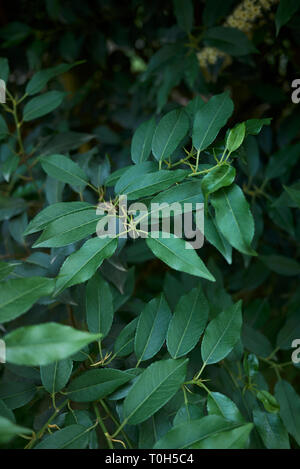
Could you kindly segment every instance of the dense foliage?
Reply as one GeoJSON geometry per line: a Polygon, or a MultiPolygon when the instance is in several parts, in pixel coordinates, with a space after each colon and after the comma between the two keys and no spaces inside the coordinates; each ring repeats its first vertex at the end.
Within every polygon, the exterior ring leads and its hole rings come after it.
{"type": "Polygon", "coordinates": [[[0,364],[0,446],[12,448],[300,448],[300,389],[299,385],[300,305],[298,252],[300,185],[296,170],[300,154],[298,93],[293,81],[299,77],[300,7],[299,0],[221,0],[128,1],[112,0],[84,1],[10,1],[0,9],[0,77],[6,84],[6,102],[1,104],[0,127],[0,348],[4,363],[0,364]],[[162,237],[162,224],[170,214],[159,211],[160,228],[147,234],[140,223],[153,215],[153,203],[192,203],[194,227],[200,228],[195,204],[204,203],[204,244],[199,250],[178,236],[162,237]],[[105,227],[114,212],[119,217],[118,231],[114,237],[97,237],[99,222],[105,227]],[[125,194],[129,204],[143,202],[148,212],[127,213],[125,220],[119,202],[125,194]],[[99,202],[106,212],[99,213],[99,202]]]}

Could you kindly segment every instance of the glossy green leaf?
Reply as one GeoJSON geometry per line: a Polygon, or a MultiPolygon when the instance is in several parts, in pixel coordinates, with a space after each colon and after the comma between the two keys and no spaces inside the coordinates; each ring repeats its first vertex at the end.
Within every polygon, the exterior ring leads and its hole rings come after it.
{"type": "Polygon", "coordinates": [[[41,235],[33,245],[34,248],[49,247],[59,247],[68,245],[76,242],[96,232],[97,225],[101,218],[101,216],[97,215],[95,207],[91,207],[91,209],[65,215],[62,220],[61,216],[60,218],[48,224],[41,235]]]}
{"type": "Polygon", "coordinates": [[[240,123],[232,129],[230,131],[227,138],[226,143],[226,147],[227,149],[230,153],[235,151],[241,146],[243,142],[245,137],[246,129],[245,123],[240,123]]]}
{"type": "Polygon", "coordinates": [[[17,425],[6,418],[0,416],[0,444],[7,444],[11,440],[18,435],[23,434],[31,434],[32,432],[30,429],[17,425]]]}
{"type": "Polygon", "coordinates": [[[0,398],[9,409],[14,409],[22,407],[32,400],[35,395],[37,390],[35,386],[32,382],[12,382],[14,381],[6,382],[2,381],[0,384],[0,398]]]}
{"type": "Polygon", "coordinates": [[[257,430],[259,434],[262,439],[264,444],[267,449],[290,449],[290,446],[288,434],[285,428],[279,415],[277,414],[262,411],[258,409],[253,409],[253,419],[257,430]]]}
{"type": "Polygon", "coordinates": [[[265,118],[263,119],[250,119],[245,122],[246,128],[246,135],[258,135],[264,125],[270,125],[272,118],[265,118]]]}
{"type": "Polygon", "coordinates": [[[50,91],[38,96],[33,98],[24,106],[23,115],[23,120],[26,122],[39,118],[51,112],[55,109],[61,104],[66,93],[58,91],[50,91]]]}
{"type": "Polygon", "coordinates": [[[207,364],[217,363],[228,355],[240,338],[240,336],[242,321],[241,301],[237,301],[233,306],[222,312],[214,319],[210,322],[205,331],[201,347],[201,353],[203,361],[207,364]]]}
{"type": "Polygon", "coordinates": [[[90,343],[96,340],[100,339],[100,334],[93,334],[77,330],[69,326],[49,322],[43,324],[18,328],[9,333],[5,337],[7,362],[18,365],[33,366],[41,366],[50,364],[56,361],[62,360],[77,352],[90,343]]]}
{"type": "Polygon", "coordinates": [[[86,290],[86,318],[89,331],[95,333],[101,333],[102,338],[106,337],[112,325],[114,312],[113,299],[109,284],[103,278],[103,277],[96,273],[88,282],[86,290]]]}
{"type": "Polygon", "coordinates": [[[171,315],[170,309],[163,294],[151,300],[146,306],[140,314],[135,336],[134,347],[135,354],[139,362],[152,358],[161,348],[166,338],[168,327],[172,316],[171,315]]]}
{"type": "Polygon", "coordinates": [[[43,297],[48,296],[53,292],[55,285],[55,280],[41,277],[29,277],[31,278],[15,279],[11,279],[0,283],[0,321],[3,323],[16,318],[30,309],[31,306],[39,299],[43,297]]]}
{"type": "Polygon", "coordinates": [[[35,216],[35,217],[28,225],[23,235],[28,235],[34,233],[43,229],[49,224],[55,221],[60,219],[61,224],[62,223],[61,219],[68,215],[76,214],[76,216],[83,211],[88,211],[95,210],[97,208],[85,202],[59,202],[51,205],[45,208],[35,216]]]}
{"type": "Polygon", "coordinates": [[[115,185],[115,194],[125,194],[127,189],[130,185],[130,184],[135,182],[146,174],[151,173],[157,170],[157,164],[153,162],[149,161],[145,161],[140,163],[123,168],[120,170],[118,170],[114,173],[108,179],[109,186],[116,184],[115,185]]]}
{"type": "Polygon", "coordinates": [[[167,342],[167,347],[170,354],[174,359],[184,356],[196,346],[205,327],[208,317],[209,308],[207,300],[202,290],[201,283],[200,285],[187,294],[181,297],[176,307],[168,329],[167,342]]]}
{"type": "Polygon", "coordinates": [[[98,400],[110,394],[127,382],[131,380],[133,376],[129,373],[113,369],[95,369],[86,372],[74,379],[67,388],[67,395],[72,401],[79,402],[89,402],[98,400]]]}
{"type": "Polygon", "coordinates": [[[132,200],[152,195],[160,191],[162,191],[168,188],[172,185],[176,183],[181,182],[188,174],[188,172],[184,170],[178,170],[170,171],[166,170],[162,170],[153,173],[149,173],[145,174],[142,178],[136,180],[130,183],[122,193],[126,195],[129,200],[132,200]]]}
{"type": "Polygon", "coordinates": [[[42,441],[35,446],[34,449],[83,449],[87,447],[89,437],[89,433],[90,429],[78,424],[74,424],[62,429],[57,431],[49,436],[45,437],[42,441]]]}
{"type": "Polygon", "coordinates": [[[56,66],[36,72],[29,81],[26,86],[25,92],[29,95],[33,95],[43,90],[43,89],[51,79],[68,71],[79,63],[69,64],[65,64],[63,63],[56,66]]]}
{"type": "Polygon", "coordinates": [[[258,391],[256,395],[257,399],[261,401],[266,411],[272,413],[277,413],[279,410],[279,405],[274,396],[269,393],[269,392],[265,390],[260,390],[262,391],[258,391]]]}
{"type": "Polygon", "coordinates": [[[91,278],[102,263],[104,259],[111,257],[117,246],[117,238],[100,238],[96,237],[86,241],[80,249],[72,254],[66,259],[61,268],[56,281],[56,288],[55,292],[56,296],[66,288],[76,284],[81,283],[91,278]]]}
{"type": "Polygon", "coordinates": [[[43,168],[46,173],[53,178],[58,180],[72,185],[85,187],[88,182],[87,177],[82,169],[74,162],[71,159],[59,154],[54,154],[52,155],[46,156],[40,159],[43,168]]]}
{"type": "Polygon", "coordinates": [[[201,109],[197,111],[194,122],[192,139],[194,147],[199,151],[206,149],[215,139],[221,129],[226,123],[233,111],[233,103],[229,96],[228,91],[211,98],[201,109]]]}
{"type": "Polygon", "coordinates": [[[300,7],[298,0],[280,0],[280,2],[276,12],[275,19],[276,28],[277,36],[282,26],[284,26],[290,20],[300,7]]]}
{"type": "Polygon", "coordinates": [[[244,423],[245,421],[239,410],[234,402],[225,395],[218,392],[212,392],[208,395],[207,402],[207,410],[209,415],[218,415],[230,421],[244,423]]]}
{"type": "Polygon", "coordinates": [[[42,366],[40,369],[42,383],[44,387],[48,392],[52,394],[57,392],[61,390],[67,383],[69,379],[72,372],[73,364],[72,359],[66,359],[54,362],[48,365],[42,366]]]}
{"type": "Polygon", "coordinates": [[[146,420],[163,406],[173,397],[185,380],[187,364],[188,360],[181,359],[177,360],[169,360],[159,361],[152,364],[141,374],[131,389],[124,402],[124,419],[130,424],[137,424],[146,420]]]}
{"type": "Polygon", "coordinates": [[[114,344],[114,350],[117,356],[124,356],[128,355],[133,352],[134,348],[134,342],[136,327],[137,329],[138,318],[135,318],[124,327],[117,338],[114,344]]]}
{"type": "Polygon", "coordinates": [[[214,218],[208,211],[204,216],[205,217],[204,221],[205,237],[206,240],[218,249],[218,250],[224,257],[230,265],[232,261],[232,247],[224,237],[220,231],[218,227],[214,218]]]}
{"type": "Polygon", "coordinates": [[[152,146],[152,151],[157,161],[168,159],[175,150],[179,144],[186,135],[189,129],[189,121],[188,116],[184,110],[180,109],[172,110],[160,120],[153,137],[152,146]]]}
{"type": "Polygon", "coordinates": [[[300,422],[299,418],[300,412],[300,396],[296,392],[291,384],[286,381],[282,379],[277,382],[275,389],[275,396],[280,406],[279,414],[288,432],[294,437],[298,444],[300,444],[300,422]]]}
{"type": "Polygon", "coordinates": [[[221,189],[211,196],[211,201],[214,207],[216,214],[216,222],[222,234],[232,246],[244,254],[255,255],[255,251],[251,248],[251,244],[254,234],[254,221],[248,204],[240,187],[234,184],[233,183],[230,187],[221,189]]]}
{"type": "Polygon", "coordinates": [[[207,279],[211,281],[215,280],[202,261],[197,255],[194,249],[186,249],[186,245],[185,241],[171,234],[169,238],[164,238],[162,233],[150,233],[150,236],[146,240],[148,246],[155,255],[157,257],[174,269],[207,279]]]}
{"type": "Polygon", "coordinates": [[[160,440],[154,446],[155,449],[236,449],[245,447],[250,433],[253,427],[252,424],[243,425],[229,421],[217,415],[209,415],[197,420],[182,424],[172,429],[160,440]]]}
{"type": "Polygon", "coordinates": [[[142,123],[136,130],[133,136],[131,146],[131,157],[133,162],[137,164],[145,161],[148,159],[151,152],[152,142],[153,137],[155,130],[155,120],[156,119],[152,118],[142,123]]]}
{"type": "Polygon", "coordinates": [[[235,171],[234,167],[227,165],[222,165],[216,167],[211,171],[204,176],[202,180],[202,190],[206,200],[207,200],[208,196],[223,187],[230,186],[233,182],[235,178],[236,171],[235,171]]]}

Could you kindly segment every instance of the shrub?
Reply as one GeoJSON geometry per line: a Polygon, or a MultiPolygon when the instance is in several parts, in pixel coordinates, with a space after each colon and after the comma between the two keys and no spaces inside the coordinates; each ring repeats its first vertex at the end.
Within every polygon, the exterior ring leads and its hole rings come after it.
{"type": "Polygon", "coordinates": [[[6,448],[215,448],[298,448],[300,444],[299,356],[300,332],[298,279],[299,187],[296,170],[300,151],[297,64],[299,2],[266,0],[219,2],[167,1],[162,9],[157,1],[64,2],[48,0],[44,9],[44,2],[20,2],[16,20],[14,1],[3,13],[0,77],[7,88],[0,118],[0,216],[1,222],[0,305],[0,444],[6,448]]]}

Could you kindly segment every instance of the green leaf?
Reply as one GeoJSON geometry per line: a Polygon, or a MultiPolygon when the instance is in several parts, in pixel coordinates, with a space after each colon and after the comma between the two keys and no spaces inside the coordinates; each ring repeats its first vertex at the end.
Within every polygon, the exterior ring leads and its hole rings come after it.
{"type": "Polygon", "coordinates": [[[82,169],[74,162],[71,159],[59,154],[55,154],[53,155],[47,156],[40,158],[41,163],[44,170],[48,175],[58,180],[72,185],[85,187],[88,183],[87,177],[82,169]]]}
{"type": "Polygon", "coordinates": [[[212,392],[208,395],[207,402],[207,410],[209,415],[213,414],[214,415],[219,415],[227,420],[240,423],[244,423],[245,421],[239,410],[234,402],[225,395],[218,392],[212,392]]]}
{"type": "Polygon", "coordinates": [[[228,91],[211,98],[201,109],[197,111],[194,122],[192,139],[194,147],[199,151],[206,149],[215,139],[221,129],[226,123],[233,111],[234,107],[233,103],[229,96],[228,91]]]}
{"type": "Polygon", "coordinates": [[[176,393],[185,380],[187,364],[188,360],[183,359],[175,360],[170,359],[153,363],[141,374],[131,389],[124,401],[123,416],[125,421],[130,424],[137,424],[146,420],[167,403],[176,393]]]}
{"type": "Polygon", "coordinates": [[[65,153],[78,148],[82,145],[88,142],[95,137],[95,135],[81,132],[67,131],[69,132],[61,132],[57,134],[52,134],[43,140],[41,147],[39,152],[41,156],[55,154],[65,153]]]}
{"type": "Polygon", "coordinates": [[[33,98],[24,106],[23,115],[23,120],[26,122],[39,118],[51,112],[59,106],[62,102],[66,94],[65,92],[53,91],[49,91],[37,97],[33,98]]]}
{"type": "Polygon", "coordinates": [[[239,186],[233,184],[227,188],[222,188],[211,196],[211,201],[216,213],[216,222],[222,234],[232,246],[244,254],[255,255],[255,251],[251,248],[251,244],[254,234],[254,221],[247,202],[242,191],[239,186]]]}
{"type": "Polygon", "coordinates": [[[23,199],[17,198],[12,198],[2,197],[0,194],[0,221],[6,220],[11,218],[12,217],[25,211],[27,207],[26,203],[23,199]]]}
{"type": "MultiPolygon", "coordinates": [[[[0,116],[0,140],[1,140],[5,139],[8,135],[9,134],[9,130],[6,122],[2,116],[0,116]]],[[[3,172],[3,169],[2,170],[3,172]]]]}
{"type": "Polygon", "coordinates": [[[253,419],[257,430],[264,444],[267,449],[290,449],[290,446],[288,434],[285,428],[279,415],[277,414],[262,411],[258,409],[253,409],[253,419]]]}
{"type": "Polygon", "coordinates": [[[9,71],[9,66],[8,59],[3,57],[0,57],[0,79],[1,79],[6,83],[7,83],[9,75],[10,69],[9,71]]]}
{"type": "Polygon", "coordinates": [[[155,122],[155,118],[152,118],[142,123],[136,130],[133,136],[131,147],[131,157],[133,162],[137,164],[143,162],[147,160],[151,152],[152,141],[155,130],[156,123],[155,122]]]}
{"type": "Polygon", "coordinates": [[[277,36],[282,26],[284,26],[293,16],[297,11],[299,9],[300,5],[298,0],[280,0],[280,2],[275,16],[276,32],[277,36]]]}
{"type": "Polygon", "coordinates": [[[228,421],[221,417],[216,415],[209,415],[197,420],[193,420],[187,423],[182,424],[176,427],[171,430],[155,444],[154,449],[230,449],[243,448],[246,446],[249,435],[253,427],[253,424],[240,425],[236,423],[228,421]]]}
{"type": "Polygon", "coordinates": [[[157,161],[168,159],[175,150],[179,144],[186,135],[189,129],[189,118],[185,111],[181,109],[176,109],[166,114],[160,121],[154,133],[152,144],[152,151],[157,161]]]}
{"type": "Polygon", "coordinates": [[[288,276],[292,276],[299,275],[300,271],[300,265],[295,259],[284,256],[272,254],[273,255],[260,255],[259,258],[269,269],[281,275],[288,276]]]}
{"type": "Polygon", "coordinates": [[[89,433],[90,429],[82,425],[74,424],[75,425],[70,425],[63,429],[59,430],[43,439],[44,440],[36,445],[34,449],[83,449],[87,447],[89,438],[89,433]]]}
{"type": "Polygon", "coordinates": [[[89,280],[86,289],[86,318],[89,331],[95,333],[101,333],[103,339],[109,332],[112,325],[114,312],[113,299],[109,284],[97,273],[89,280]]]}
{"type": "Polygon", "coordinates": [[[15,172],[19,164],[20,160],[19,156],[17,154],[13,153],[5,160],[5,161],[1,167],[1,170],[4,178],[6,182],[9,182],[13,173],[15,172]]]}
{"type": "Polygon", "coordinates": [[[204,41],[205,45],[216,48],[232,56],[241,56],[246,55],[257,52],[257,50],[253,44],[248,38],[246,34],[237,28],[225,27],[221,26],[217,26],[209,29],[204,33],[204,41]]]}
{"type": "Polygon", "coordinates": [[[196,288],[192,289],[189,293],[181,297],[176,307],[168,329],[167,340],[167,348],[173,359],[181,357],[187,354],[196,346],[205,327],[208,317],[209,310],[208,303],[202,289],[201,284],[196,288]]]}
{"type": "Polygon", "coordinates": [[[6,418],[0,416],[0,443],[1,445],[9,443],[15,436],[22,434],[31,434],[32,432],[30,429],[17,425],[6,418]]]}
{"type": "Polygon", "coordinates": [[[75,402],[89,402],[98,400],[110,394],[133,378],[132,374],[113,369],[101,369],[97,370],[91,370],[82,374],[73,380],[68,387],[66,392],[68,397],[75,402]]]}
{"type": "Polygon", "coordinates": [[[186,33],[190,33],[191,30],[193,26],[194,14],[193,8],[193,4],[192,0],[173,0],[174,7],[174,11],[179,27],[185,31],[186,33]]]}
{"type": "Polygon", "coordinates": [[[297,183],[292,186],[288,187],[283,185],[284,189],[290,197],[295,203],[298,208],[300,208],[300,187],[297,183]]]}
{"type": "Polygon", "coordinates": [[[226,142],[226,146],[227,150],[231,153],[235,151],[241,146],[243,142],[245,137],[246,129],[245,123],[241,123],[237,125],[232,129],[231,129],[228,135],[226,142]]]}
{"type": "Polygon", "coordinates": [[[128,355],[133,352],[134,348],[134,343],[135,333],[138,321],[138,318],[135,318],[124,327],[117,338],[114,344],[114,351],[116,355],[120,357],[128,355]]]}
{"type": "Polygon", "coordinates": [[[180,208],[174,207],[174,215],[176,214],[180,215],[187,212],[187,206],[184,206],[184,204],[193,204],[193,208],[196,208],[196,204],[204,201],[202,193],[201,185],[201,181],[193,179],[193,181],[185,182],[176,185],[166,190],[161,192],[154,197],[151,201],[151,205],[149,209],[149,216],[151,215],[153,217],[158,218],[158,216],[162,218],[171,216],[170,208],[173,203],[180,204],[180,208]],[[155,208],[154,204],[162,204],[155,208]],[[168,204],[168,206],[163,206],[164,202],[168,204]]]}
{"type": "Polygon", "coordinates": [[[139,318],[135,335],[134,350],[139,362],[152,358],[161,348],[165,340],[169,324],[172,316],[169,307],[163,294],[162,294],[157,297],[152,299],[143,310],[139,318]]]}
{"type": "Polygon", "coordinates": [[[5,336],[6,352],[7,362],[18,365],[33,366],[43,366],[66,358],[77,352],[90,343],[99,339],[101,334],[93,334],[77,330],[71,327],[55,323],[51,322],[32,326],[27,326],[16,329],[5,336]]]}
{"type": "Polygon", "coordinates": [[[150,233],[150,237],[146,238],[146,242],[153,254],[171,267],[176,270],[188,273],[197,276],[205,278],[211,281],[215,281],[215,279],[205,266],[201,259],[196,253],[194,249],[186,249],[186,242],[170,233],[170,238],[164,238],[164,233],[157,233],[150,233]]]}
{"type": "Polygon", "coordinates": [[[272,413],[277,413],[279,410],[279,405],[277,401],[274,396],[269,393],[268,391],[264,390],[259,390],[256,395],[257,399],[261,401],[263,404],[266,411],[272,413]]]}
{"type": "Polygon", "coordinates": [[[101,216],[96,214],[96,208],[90,205],[90,208],[79,212],[69,213],[47,224],[42,234],[33,245],[34,248],[47,247],[59,247],[68,245],[78,241],[96,232],[97,225],[101,218],[101,216]]]}
{"type": "Polygon", "coordinates": [[[60,361],[56,361],[48,365],[42,366],[40,369],[42,383],[44,387],[49,393],[53,394],[61,390],[67,383],[72,373],[73,363],[71,359],[65,359],[60,361]]]}
{"type": "MultiPolygon", "coordinates": [[[[0,280],[2,280],[6,278],[14,269],[17,264],[5,262],[0,261],[0,280]]],[[[1,282],[0,284],[0,289],[1,287],[1,282]]],[[[1,308],[0,310],[1,312],[1,308]]]]}
{"type": "Polygon", "coordinates": [[[273,352],[273,348],[269,340],[259,331],[253,328],[245,322],[242,328],[242,340],[245,348],[249,351],[265,358],[269,356],[273,352]]]}
{"type": "Polygon", "coordinates": [[[234,167],[227,165],[220,165],[222,166],[217,166],[211,171],[203,177],[201,187],[206,201],[210,194],[215,192],[223,187],[229,186],[234,182],[236,172],[234,167]]]}
{"type": "Polygon", "coordinates": [[[60,219],[60,223],[62,220],[61,219],[68,215],[74,214],[78,215],[82,211],[96,210],[96,207],[92,205],[85,202],[59,202],[51,205],[45,208],[35,216],[35,217],[28,225],[23,235],[28,235],[39,231],[45,228],[49,224],[54,221],[60,219]]]}
{"type": "Polygon", "coordinates": [[[280,349],[287,350],[291,349],[293,340],[300,337],[300,327],[299,316],[298,311],[288,317],[283,327],[279,330],[276,341],[276,348],[280,349]]]}
{"type": "Polygon", "coordinates": [[[14,409],[22,407],[32,400],[32,399],[36,393],[36,387],[32,383],[28,382],[12,382],[14,381],[6,382],[1,381],[0,386],[0,398],[9,409],[14,409]]]}
{"type": "Polygon", "coordinates": [[[39,277],[32,277],[28,278],[23,278],[11,279],[5,282],[0,282],[0,322],[4,323],[16,318],[30,309],[31,306],[39,299],[45,296],[49,296],[53,292],[55,284],[54,279],[51,279],[39,277]]]}
{"type": "Polygon", "coordinates": [[[216,248],[224,257],[230,265],[232,261],[232,247],[228,242],[223,236],[218,227],[214,218],[208,211],[204,216],[205,236],[206,240],[216,248]]]}
{"type": "Polygon", "coordinates": [[[56,66],[36,72],[32,77],[27,84],[25,91],[27,95],[33,95],[43,90],[43,89],[51,79],[68,71],[75,66],[83,62],[77,62],[73,64],[66,64],[62,63],[56,66]]]}
{"type": "Polygon", "coordinates": [[[144,162],[129,166],[116,171],[110,176],[106,182],[110,186],[115,185],[115,194],[124,194],[130,184],[143,177],[148,173],[151,173],[157,170],[157,164],[153,162],[148,161],[144,161],[144,162]]]}
{"type": "Polygon", "coordinates": [[[211,364],[219,362],[229,354],[240,338],[240,334],[242,322],[241,300],[232,306],[219,314],[217,317],[210,322],[206,329],[201,346],[201,353],[204,364],[211,364]]]}
{"type": "Polygon", "coordinates": [[[3,400],[0,400],[0,416],[6,418],[11,421],[14,422],[16,421],[15,418],[13,411],[7,407],[3,400]]]}
{"type": "Polygon", "coordinates": [[[88,239],[80,249],[72,254],[66,259],[61,268],[56,281],[56,285],[55,296],[65,289],[76,284],[84,282],[92,277],[98,268],[102,263],[104,259],[111,257],[117,246],[117,238],[97,238],[88,239]]]}
{"type": "Polygon", "coordinates": [[[163,170],[145,174],[142,178],[136,180],[130,183],[122,193],[123,194],[127,195],[128,200],[132,200],[152,195],[156,193],[166,189],[172,185],[181,181],[188,175],[188,171],[179,169],[170,171],[168,170],[163,170]]]}
{"type": "Polygon", "coordinates": [[[265,118],[261,119],[250,119],[245,122],[246,128],[246,136],[249,135],[258,135],[264,125],[270,125],[272,118],[265,118]]]}
{"type": "Polygon", "coordinates": [[[291,385],[291,384],[286,381],[281,379],[282,380],[278,381],[275,387],[275,396],[280,406],[279,414],[287,430],[295,439],[299,446],[300,442],[300,422],[299,418],[300,412],[300,397],[291,385]]]}
{"type": "Polygon", "coordinates": [[[265,174],[266,179],[269,180],[280,177],[284,174],[298,161],[300,150],[300,143],[297,144],[286,146],[275,153],[270,158],[266,167],[265,174]]]}

